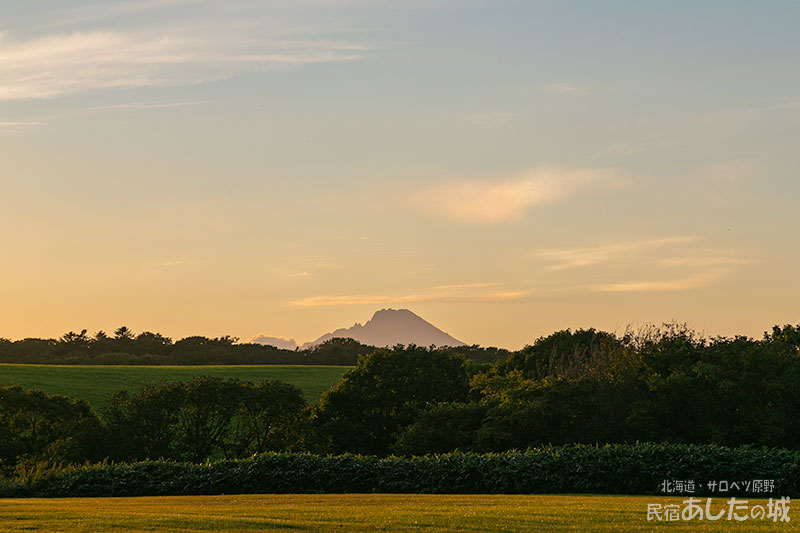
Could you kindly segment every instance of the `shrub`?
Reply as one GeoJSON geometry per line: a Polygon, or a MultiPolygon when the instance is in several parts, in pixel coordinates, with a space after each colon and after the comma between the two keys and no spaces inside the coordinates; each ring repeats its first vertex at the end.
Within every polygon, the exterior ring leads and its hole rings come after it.
{"type": "MultiPolygon", "coordinates": [[[[417,457],[326,456],[270,453],[243,460],[222,460],[214,463],[198,464],[152,461],[130,464],[105,464],[61,469],[50,475],[42,475],[24,492],[10,484],[12,495],[64,497],[93,496],[143,496],[197,494],[290,493],[558,493],[658,494],[662,480],[696,480],[698,496],[705,494],[700,485],[712,480],[740,481],[770,479],[775,480],[775,496],[800,496],[800,452],[777,449],[730,448],[708,445],[637,444],[627,445],[542,447],[526,451],[479,455],[458,453],[417,457]]],[[[741,490],[726,492],[726,496],[746,494],[741,490]]]]}

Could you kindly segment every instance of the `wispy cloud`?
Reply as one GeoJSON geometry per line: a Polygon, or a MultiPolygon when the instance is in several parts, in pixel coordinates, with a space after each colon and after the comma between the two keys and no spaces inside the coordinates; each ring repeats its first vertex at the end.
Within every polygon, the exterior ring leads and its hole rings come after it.
{"type": "Polygon", "coordinates": [[[463,302],[483,302],[516,300],[528,296],[531,292],[527,290],[483,290],[492,287],[497,287],[502,284],[493,282],[491,283],[474,283],[451,285],[445,285],[421,289],[410,294],[382,295],[326,295],[310,297],[290,302],[291,306],[308,307],[340,306],[355,305],[378,305],[407,303],[456,301],[463,302]]]}
{"type": "Polygon", "coordinates": [[[558,83],[553,83],[543,86],[543,89],[548,92],[558,94],[577,94],[586,91],[580,88],[573,84],[568,82],[556,82],[558,83]]]}
{"type": "Polygon", "coordinates": [[[721,269],[697,273],[686,277],[676,279],[666,280],[630,281],[615,283],[601,284],[594,287],[595,291],[606,292],[667,292],[692,290],[705,288],[715,283],[727,273],[727,270],[721,269]]]}
{"type": "Polygon", "coordinates": [[[480,288],[495,287],[501,285],[499,282],[478,282],[476,283],[453,284],[447,285],[443,285],[432,287],[431,286],[431,290],[443,290],[466,289],[473,289],[480,288]]]}
{"type": "Polygon", "coordinates": [[[96,2],[76,7],[72,7],[60,12],[56,12],[59,16],[48,26],[55,27],[73,26],[134,16],[149,12],[165,10],[178,7],[191,7],[195,8],[199,5],[208,3],[208,0],[139,0],[135,1],[109,2],[96,2]]]}
{"type": "Polygon", "coordinates": [[[301,266],[294,267],[293,271],[306,271],[312,273],[318,270],[340,270],[346,267],[338,258],[326,255],[318,255],[316,256],[312,256],[301,262],[301,266]]]}
{"type": "Polygon", "coordinates": [[[682,235],[640,240],[632,240],[589,247],[538,250],[535,255],[551,263],[546,268],[552,271],[564,271],[589,267],[606,267],[593,270],[593,277],[606,275],[613,278],[607,282],[586,286],[591,290],[602,292],[653,292],[684,291],[704,288],[710,286],[736,271],[738,267],[755,262],[750,256],[745,257],[729,250],[721,250],[703,245],[701,236],[682,235]],[[623,281],[618,280],[621,274],[629,278],[623,281]]]}
{"type": "Polygon", "coordinates": [[[42,124],[41,122],[27,121],[0,121],[0,131],[16,131],[23,128],[38,126],[42,124]]]}
{"type": "Polygon", "coordinates": [[[752,264],[756,261],[751,258],[741,258],[726,256],[692,256],[688,257],[672,257],[659,260],[659,265],[665,268],[680,267],[717,267],[752,264]]]}
{"type": "Polygon", "coordinates": [[[520,217],[527,210],[533,207],[551,203],[586,190],[605,180],[610,180],[612,176],[609,171],[593,170],[569,170],[550,168],[540,168],[519,176],[500,180],[451,180],[416,194],[410,199],[413,205],[434,215],[461,221],[484,223],[495,223],[520,217]]]}
{"type": "Polygon", "coordinates": [[[391,296],[361,295],[326,296],[320,296],[310,297],[290,302],[290,305],[301,307],[343,306],[350,305],[378,305],[392,303],[411,303],[425,301],[426,296],[422,295],[391,296]]]}
{"type": "Polygon", "coordinates": [[[93,31],[48,36],[26,41],[12,41],[0,34],[0,100],[41,99],[67,94],[107,88],[126,88],[188,84],[229,77],[243,72],[272,67],[297,67],[305,64],[350,61],[360,58],[368,48],[364,45],[332,40],[271,40],[244,35],[238,38],[225,32],[220,39],[209,39],[207,33],[178,31],[161,33],[106,31],[93,31]]]}
{"type": "Polygon", "coordinates": [[[208,102],[198,101],[186,102],[149,103],[128,103],[94,107],[92,110],[102,111],[105,110],[138,110],[159,109],[181,107],[199,105],[208,102]]]}
{"type": "Polygon", "coordinates": [[[553,270],[563,270],[572,268],[590,266],[618,259],[621,254],[635,252],[642,252],[654,249],[695,242],[699,240],[699,236],[672,236],[653,239],[604,244],[600,246],[572,248],[548,249],[538,251],[538,255],[552,262],[549,268],[553,270]]]}
{"type": "Polygon", "coordinates": [[[515,300],[523,298],[531,294],[531,290],[521,290],[519,291],[502,291],[489,293],[484,295],[480,300],[483,301],[500,301],[515,300]]]}

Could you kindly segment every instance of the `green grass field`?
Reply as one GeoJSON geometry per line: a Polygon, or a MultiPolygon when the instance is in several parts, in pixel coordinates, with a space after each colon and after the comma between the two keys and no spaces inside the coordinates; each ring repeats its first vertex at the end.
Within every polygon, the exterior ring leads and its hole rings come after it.
{"type": "Polygon", "coordinates": [[[136,390],[145,384],[164,380],[169,381],[188,380],[196,376],[207,375],[224,378],[236,378],[256,382],[264,380],[280,380],[300,387],[308,401],[316,402],[323,391],[338,382],[348,367],[332,366],[92,366],[0,364],[0,383],[7,385],[19,384],[30,389],[39,389],[50,394],[60,394],[86,400],[96,409],[100,410],[111,395],[120,390],[136,390]]]}
{"type": "MultiPolygon", "coordinates": [[[[660,523],[647,521],[647,503],[680,503],[682,498],[663,498],[642,496],[534,495],[272,495],[60,499],[28,499],[0,500],[0,529],[5,532],[34,531],[106,531],[117,530],[140,531],[352,531],[566,531],[800,531],[798,522],[779,523],[763,520],[736,522],[725,520],[660,523]]],[[[722,504],[722,500],[714,500],[714,510],[722,504]]]]}

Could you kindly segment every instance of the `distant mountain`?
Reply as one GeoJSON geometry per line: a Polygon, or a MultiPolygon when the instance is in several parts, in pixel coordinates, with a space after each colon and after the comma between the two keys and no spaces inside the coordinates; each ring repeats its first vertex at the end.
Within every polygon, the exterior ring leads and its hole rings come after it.
{"type": "MultiPolygon", "coordinates": [[[[323,343],[332,338],[352,338],[364,344],[381,347],[399,344],[414,344],[420,346],[465,346],[464,342],[458,340],[437,328],[414,313],[407,309],[383,309],[376,312],[370,320],[364,324],[356,323],[352,327],[339,329],[333,332],[323,335],[317,339],[303,344],[299,349],[307,349],[323,343]]],[[[251,339],[250,342],[270,345],[294,350],[294,346],[285,343],[294,343],[294,340],[287,341],[283,339],[272,337],[258,336],[251,339]]]]}
{"type": "Polygon", "coordinates": [[[262,335],[258,335],[248,340],[249,344],[250,343],[274,346],[281,349],[294,350],[299,347],[294,339],[286,339],[278,337],[271,337],[262,335]]]}

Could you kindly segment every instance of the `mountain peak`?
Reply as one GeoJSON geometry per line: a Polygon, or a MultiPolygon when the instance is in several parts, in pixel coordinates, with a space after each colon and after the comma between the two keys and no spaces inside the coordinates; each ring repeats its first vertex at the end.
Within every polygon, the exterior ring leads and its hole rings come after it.
{"type": "Polygon", "coordinates": [[[363,344],[382,347],[400,344],[408,345],[413,344],[420,346],[461,346],[465,344],[437,328],[408,309],[396,309],[386,308],[375,312],[370,320],[363,324],[357,322],[353,327],[340,329],[324,335],[313,341],[302,344],[301,349],[306,349],[320,344],[332,338],[351,338],[363,344]]]}
{"type": "Polygon", "coordinates": [[[418,318],[422,320],[418,315],[407,309],[398,309],[387,308],[378,310],[374,313],[372,319],[369,321],[373,321],[377,319],[382,319],[380,320],[404,317],[413,317],[418,318]]]}
{"type": "MultiPolygon", "coordinates": [[[[384,308],[375,312],[370,320],[363,324],[356,322],[352,327],[337,329],[299,347],[301,349],[306,349],[319,345],[332,338],[351,338],[363,344],[379,347],[394,346],[398,344],[408,345],[412,344],[425,347],[432,346],[464,346],[465,344],[434,326],[408,309],[400,309],[384,308]]],[[[261,344],[268,344],[287,349],[294,349],[298,346],[293,339],[285,339],[260,335],[253,338],[249,341],[261,344]]]]}
{"type": "Polygon", "coordinates": [[[347,329],[339,329],[333,332],[326,334],[311,342],[306,343],[300,348],[305,349],[322,343],[332,338],[340,337],[354,339],[364,344],[381,347],[402,344],[406,345],[413,344],[420,346],[461,346],[465,344],[437,328],[408,309],[398,309],[384,308],[375,312],[370,320],[363,324],[357,323],[352,327],[347,329]]]}

